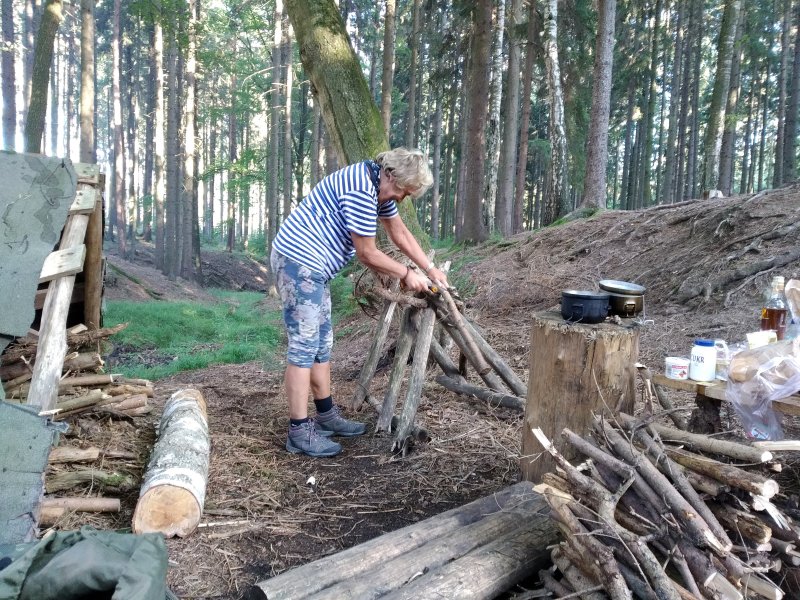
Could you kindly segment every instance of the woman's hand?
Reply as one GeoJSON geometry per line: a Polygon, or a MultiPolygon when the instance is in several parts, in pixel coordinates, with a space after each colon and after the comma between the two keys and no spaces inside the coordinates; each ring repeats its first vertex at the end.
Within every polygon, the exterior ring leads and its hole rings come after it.
{"type": "Polygon", "coordinates": [[[401,279],[401,283],[408,289],[415,292],[425,292],[428,288],[428,279],[424,276],[419,274],[414,270],[408,268],[405,276],[401,279]]]}
{"type": "Polygon", "coordinates": [[[434,283],[438,285],[447,289],[449,285],[446,274],[438,268],[434,267],[428,270],[427,275],[430,280],[434,283]]]}

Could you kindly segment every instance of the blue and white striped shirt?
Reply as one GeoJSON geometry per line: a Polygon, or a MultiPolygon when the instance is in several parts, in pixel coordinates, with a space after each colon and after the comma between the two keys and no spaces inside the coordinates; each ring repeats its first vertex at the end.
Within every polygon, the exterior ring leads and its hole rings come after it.
{"type": "Polygon", "coordinates": [[[336,171],[323,179],[288,217],[281,226],[272,247],[285,256],[304,266],[324,274],[328,279],[333,278],[349,261],[356,254],[350,232],[366,237],[375,237],[377,230],[377,218],[395,217],[399,213],[395,201],[390,201],[378,206],[377,191],[370,178],[368,170],[364,163],[359,162],[336,171]]]}

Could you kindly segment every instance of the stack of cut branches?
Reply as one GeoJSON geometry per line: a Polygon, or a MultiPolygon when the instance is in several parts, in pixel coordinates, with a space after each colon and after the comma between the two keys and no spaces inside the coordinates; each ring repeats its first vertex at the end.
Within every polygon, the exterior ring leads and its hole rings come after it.
{"type": "Polygon", "coordinates": [[[553,597],[674,599],[705,598],[723,599],[766,598],[781,600],[786,592],[778,584],[800,564],[800,528],[787,514],[791,509],[776,506],[780,486],[769,475],[780,468],[770,452],[744,444],[716,439],[620,414],[613,422],[595,416],[591,438],[584,440],[565,428],[561,436],[587,460],[577,468],[562,457],[540,429],[532,432],[559,464],[556,473],[547,473],[536,489],[545,495],[565,540],[552,550],[553,570],[540,572],[542,583],[553,597]]]}
{"type": "MultiPolygon", "coordinates": [[[[149,380],[127,378],[120,375],[103,373],[104,362],[100,354],[100,346],[104,340],[123,329],[126,325],[122,324],[113,327],[90,331],[83,326],[72,327],[67,333],[67,354],[64,360],[61,378],[58,387],[58,399],[52,414],[56,420],[91,411],[133,417],[149,413],[152,409],[148,400],[154,396],[153,384],[149,380]]],[[[27,402],[38,348],[38,340],[34,335],[19,339],[9,346],[0,358],[0,376],[7,401],[27,402]]]]}
{"type": "Polygon", "coordinates": [[[362,369],[350,408],[358,409],[365,399],[379,412],[376,430],[394,432],[392,450],[406,455],[414,441],[427,439],[425,432],[415,425],[414,421],[421,394],[429,355],[433,357],[444,372],[435,379],[439,384],[452,391],[487,402],[492,405],[524,411],[527,387],[485,340],[474,325],[463,314],[464,307],[453,288],[447,289],[432,286],[424,297],[413,297],[399,293],[397,283],[390,289],[376,288],[372,291],[384,299],[384,306],[372,344],[362,369]],[[403,306],[390,380],[382,402],[369,396],[368,391],[397,306],[403,306]],[[405,371],[413,348],[413,361],[408,382],[405,402],[399,415],[394,415],[405,371]],[[470,384],[465,377],[468,363],[487,387],[470,384]],[[460,350],[459,366],[453,362],[445,348],[451,340],[460,350]],[[439,335],[434,334],[438,323],[439,335]]]}

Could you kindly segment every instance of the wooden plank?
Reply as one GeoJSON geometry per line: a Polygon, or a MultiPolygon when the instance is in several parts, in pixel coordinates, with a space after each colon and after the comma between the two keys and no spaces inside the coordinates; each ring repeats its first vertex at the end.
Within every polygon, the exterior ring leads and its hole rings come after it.
{"type": "MultiPolygon", "coordinates": [[[[67,348],[66,339],[66,323],[75,281],[75,274],[58,278],[50,283],[42,315],[37,356],[28,397],[28,403],[38,407],[42,410],[52,410],[55,406],[58,394],[58,387],[67,348]]],[[[79,214],[68,217],[62,236],[61,247],[66,248],[83,244],[89,220],[89,215],[79,214]]]]}
{"type": "Polygon", "coordinates": [[[47,282],[68,275],[73,275],[82,271],[86,251],[85,244],[80,245],[52,252],[45,260],[40,273],[39,283],[47,282]]]}
{"type": "Polygon", "coordinates": [[[77,214],[90,214],[94,212],[97,204],[98,190],[93,187],[88,186],[84,184],[80,184],[73,202],[70,207],[69,212],[70,215],[77,214]]]}
{"type": "Polygon", "coordinates": [[[73,167],[78,177],[78,183],[98,184],[100,176],[99,166],[97,164],[87,163],[73,163],[73,167]]]}
{"type": "MultiPolygon", "coordinates": [[[[71,304],[84,302],[84,283],[78,281],[74,286],[73,292],[71,300],[71,304]]],[[[35,310],[39,311],[43,308],[48,289],[46,286],[41,289],[37,290],[35,297],[34,306],[35,310]]],[[[85,259],[84,264],[86,268],[87,264],[85,259]]]]}
{"type": "MultiPolygon", "coordinates": [[[[718,380],[714,382],[697,382],[690,380],[678,380],[670,379],[662,374],[654,374],[653,379],[654,383],[669,388],[693,393],[720,401],[725,401],[726,382],[718,380]]],[[[796,394],[788,397],[773,401],[773,405],[775,409],[785,414],[796,416],[800,416],[800,395],[796,394]]]]}

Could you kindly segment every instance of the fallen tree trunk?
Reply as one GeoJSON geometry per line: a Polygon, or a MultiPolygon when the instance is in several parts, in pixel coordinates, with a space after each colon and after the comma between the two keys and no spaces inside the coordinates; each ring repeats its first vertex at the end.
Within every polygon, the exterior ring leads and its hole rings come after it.
{"type": "Polygon", "coordinates": [[[91,469],[82,471],[69,471],[47,476],[45,483],[45,491],[50,494],[69,489],[87,483],[103,488],[107,487],[119,490],[127,490],[132,488],[134,484],[133,478],[129,475],[122,473],[110,472],[97,469],[91,469]]]}
{"type": "MultiPolygon", "coordinates": [[[[520,482],[496,493],[401,529],[389,533],[338,553],[292,569],[267,580],[258,582],[255,589],[269,600],[298,600],[374,570],[378,570],[395,559],[407,553],[412,554],[425,544],[497,512],[519,508],[526,503],[539,507],[541,500],[539,495],[532,492],[532,485],[528,482],[520,482]]],[[[531,509],[532,514],[540,509],[531,509]]]]}
{"type": "Polygon", "coordinates": [[[159,532],[168,537],[176,536],[185,537],[196,528],[202,515],[208,472],[210,444],[205,402],[200,392],[192,389],[184,389],[175,393],[166,403],[159,427],[159,437],[153,448],[150,461],[146,469],[138,503],[134,512],[132,525],[134,533],[159,532]]]}

